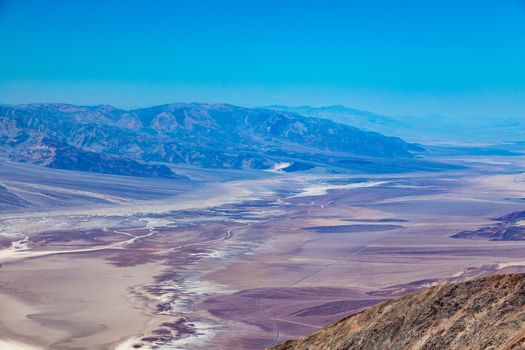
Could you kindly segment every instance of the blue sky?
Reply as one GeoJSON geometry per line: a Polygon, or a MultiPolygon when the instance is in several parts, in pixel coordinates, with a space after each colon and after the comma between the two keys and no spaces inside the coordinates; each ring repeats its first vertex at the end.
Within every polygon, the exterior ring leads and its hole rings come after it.
{"type": "Polygon", "coordinates": [[[15,103],[53,101],[88,104],[106,103],[124,107],[132,107],[179,101],[226,102],[249,106],[271,104],[342,104],[389,114],[444,114],[458,117],[477,116],[525,116],[525,2],[521,0],[357,1],[216,0],[160,1],[58,1],[0,0],[0,103],[15,103]]]}

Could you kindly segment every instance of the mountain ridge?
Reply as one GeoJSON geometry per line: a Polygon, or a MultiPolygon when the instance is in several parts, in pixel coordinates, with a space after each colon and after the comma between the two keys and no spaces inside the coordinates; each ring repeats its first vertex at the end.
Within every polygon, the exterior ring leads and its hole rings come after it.
{"type": "Polygon", "coordinates": [[[351,169],[355,171],[382,166],[381,162],[394,163],[392,169],[411,169],[416,163],[418,167],[433,167],[429,163],[414,159],[414,154],[424,150],[421,146],[408,143],[397,137],[392,137],[319,118],[306,117],[295,113],[277,111],[261,108],[248,108],[225,104],[195,103],[177,103],[127,110],[108,105],[82,106],[60,103],[38,103],[13,106],[0,105],[0,153],[12,160],[60,167],[66,169],[116,173],[115,163],[124,162],[134,169],[129,175],[176,177],[168,165],[181,163],[204,167],[240,169],[271,169],[276,163],[287,162],[297,165],[292,169],[306,169],[318,166],[351,169]],[[87,152],[91,156],[93,164],[81,164],[79,157],[87,152]],[[69,160],[54,159],[64,153],[70,156],[69,160]],[[366,165],[355,166],[360,162],[366,165]]]}

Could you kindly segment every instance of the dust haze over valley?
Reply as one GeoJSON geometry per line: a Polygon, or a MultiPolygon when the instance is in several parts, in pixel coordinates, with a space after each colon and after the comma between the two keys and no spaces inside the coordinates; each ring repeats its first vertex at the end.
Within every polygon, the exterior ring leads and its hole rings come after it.
{"type": "Polygon", "coordinates": [[[255,350],[259,349],[336,350],[434,350],[525,349],[525,50],[524,1],[385,1],[210,0],[188,1],[72,1],[0,0],[0,291],[0,350],[255,350]]]}

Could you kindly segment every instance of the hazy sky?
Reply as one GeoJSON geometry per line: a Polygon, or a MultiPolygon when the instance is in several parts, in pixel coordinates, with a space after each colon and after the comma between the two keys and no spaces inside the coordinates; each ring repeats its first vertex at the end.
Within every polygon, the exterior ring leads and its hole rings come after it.
{"type": "Polygon", "coordinates": [[[17,103],[51,101],[90,104],[109,103],[123,108],[179,101],[226,102],[248,106],[271,104],[340,104],[390,114],[442,114],[454,116],[525,116],[525,2],[518,0],[472,0],[311,1],[262,0],[114,1],[0,0],[0,103],[17,103]]]}

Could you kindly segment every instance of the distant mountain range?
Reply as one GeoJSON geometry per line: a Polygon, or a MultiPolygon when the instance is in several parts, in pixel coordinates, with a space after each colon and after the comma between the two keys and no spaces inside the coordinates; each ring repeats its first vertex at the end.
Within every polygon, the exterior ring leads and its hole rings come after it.
{"type": "Polygon", "coordinates": [[[296,106],[272,105],[267,107],[272,110],[296,113],[306,116],[327,119],[343,124],[348,124],[366,130],[371,130],[386,134],[395,134],[396,130],[410,128],[410,126],[400,118],[386,116],[380,114],[352,108],[341,105],[336,105],[320,107],[304,106],[296,106]]]}
{"type": "Polygon", "coordinates": [[[507,141],[520,141],[525,139],[525,118],[511,118],[503,116],[499,116],[492,118],[473,117],[463,118],[458,118],[435,115],[419,116],[389,116],[338,105],[320,107],[302,106],[291,106],[273,105],[266,107],[274,110],[292,112],[307,116],[332,120],[336,122],[351,125],[366,130],[375,131],[387,135],[394,135],[405,139],[411,142],[422,142],[426,144],[438,144],[449,143],[461,145],[466,144],[497,144],[507,141]]]}
{"type": "Polygon", "coordinates": [[[181,163],[204,167],[235,169],[270,169],[279,164],[290,164],[282,169],[286,171],[304,170],[316,167],[334,170],[357,171],[381,171],[428,170],[444,166],[415,158],[413,154],[424,151],[421,146],[408,143],[397,137],[389,137],[325,119],[303,116],[295,112],[261,108],[245,108],[225,104],[179,103],[132,110],[125,110],[106,105],[94,106],[78,106],[66,104],[48,103],[11,106],[0,106],[0,155],[16,161],[32,163],[55,168],[137,176],[178,177],[168,165],[181,163]]]}

